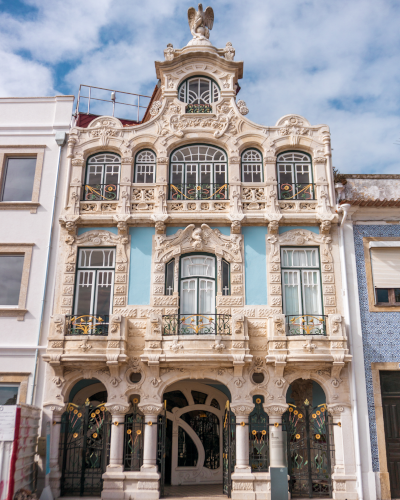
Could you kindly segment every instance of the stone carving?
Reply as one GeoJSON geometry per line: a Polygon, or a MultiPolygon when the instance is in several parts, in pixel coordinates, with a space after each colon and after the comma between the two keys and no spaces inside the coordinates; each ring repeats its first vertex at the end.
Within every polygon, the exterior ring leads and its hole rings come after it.
{"type": "Polygon", "coordinates": [[[199,4],[197,13],[194,7],[188,8],[188,20],[191,33],[193,37],[193,41],[208,41],[209,37],[209,31],[212,30],[214,19],[214,13],[212,7],[207,7],[204,12],[203,9],[202,4],[199,4]]]}
{"type": "Polygon", "coordinates": [[[178,304],[178,297],[172,296],[157,296],[159,297],[154,297],[154,301],[153,302],[155,306],[177,306],[178,304]]]}
{"type": "Polygon", "coordinates": [[[144,415],[151,415],[155,416],[159,414],[162,411],[163,407],[162,405],[152,404],[147,404],[143,405],[139,404],[139,407],[141,411],[144,415]]]}
{"type": "Polygon", "coordinates": [[[233,481],[232,486],[233,484],[233,490],[246,491],[253,491],[253,483],[251,482],[241,482],[233,481]]]}
{"type": "Polygon", "coordinates": [[[138,484],[138,490],[158,490],[158,481],[150,482],[152,481],[139,481],[138,484]]]}
{"type": "Polygon", "coordinates": [[[162,106],[162,105],[161,101],[155,101],[152,105],[150,109],[150,115],[153,117],[155,117],[159,112],[162,106]]]}
{"type": "Polygon", "coordinates": [[[300,136],[311,135],[310,129],[304,127],[304,121],[299,117],[292,115],[284,121],[282,125],[279,130],[279,135],[284,136],[291,135],[291,144],[293,145],[298,144],[300,136]]]}
{"type": "Polygon", "coordinates": [[[212,230],[208,225],[204,224],[196,228],[194,224],[190,224],[183,230],[179,230],[172,236],[156,235],[156,243],[155,262],[166,262],[173,257],[186,252],[201,251],[210,251],[215,254],[220,255],[230,262],[242,262],[241,246],[242,236],[235,234],[228,236],[223,235],[218,229],[212,230]]]}
{"type": "Polygon", "coordinates": [[[177,352],[180,350],[183,350],[184,348],[183,344],[179,344],[177,340],[175,339],[172,344],[171,344],[169,348],[176,353],[177,352]]]}
{"type": "Polygon", "coordinates": [[[173,48],[173,44],[168,42],[167,47],[164,51],[164,54],[165,60],[170,61],[172,61],[174,58],[175,49],[173,48]]]}
{"type": "Polygon", "coordinates": [[[119,135],[119,131],[110,127],[115,127],[115,122],[111,120],[106,119],[101,121],[97,127],[90,131],[91,137],[95,137],[100,139],[103,146],[109,145],[108,144],[110,137],[114,137],[119,135]]]}
{"type": "Polygon", "coordinates": [[[240,113],[243,115],[247,115],[249,112],[249,110],[246,105],[245,101],[241,100],[240,100],[236,103],[240,113]]]}
{"type": "Polygon", "coordinates": [[[228,41],[224,50],[223,51],[224,56],[226,60],[231,61],[235,60],[234,59],[235,54],[235,50],[232,45],[232,43],[228,41]]]}

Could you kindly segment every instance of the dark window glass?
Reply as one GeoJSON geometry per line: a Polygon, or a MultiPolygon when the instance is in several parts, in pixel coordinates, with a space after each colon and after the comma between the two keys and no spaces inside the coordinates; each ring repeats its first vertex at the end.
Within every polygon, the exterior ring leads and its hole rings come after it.
{"type": "Polygon", "coordinates": [[[382,394],[395,393],[400,393],[400,372],[382,371],[380,372],[381,386],[381,390],[382,394]]]}
{"type": "Polygon", "coordinates": [[[198,453],[197,448],[194,443],[190,436],[179,425],[178,430],[178,467],[194,467],[197,465],[198,457],[198,453]]]}
{"type": "Polygon", "coordinates": [[[7,162],[2,200],[3,201],[31,201],[36,165],[36,158],[9,158],[7,162]]]}
{"type": "Polygon", "coordinates": [[[207,398],[207,394],[196,391],[192,391],[192,396],[195,404],[205,404],[207,398]]]}
{"type": "Polygon", "coordinates": [[[166,287],[165,294],[168,295],[173,295],[174,287],[174,263],[175,265],[174,259],[167,264],[166,269],[166,287]]]}
{"type": "Polygon", "coordinates": [[[129,376],[131,382],[133,383],[137,383],[141,381],[142,376],[140,372],[133,372],[135,373],[131,373],[130,378],[129,376]]]}
{"type": "Polygon", "coordinates": [[[211,406],[217,409],[220,409],[220,406],[217,400],[215,399],[213,399],[211,403],[211,406]]]}
{"type": "Polygon", "coordinates": [[[400,289],[394,289],[395,298],[395,302],[400,302],[400,289]]]}
{"type": "Polygon", "coordinates": [[[18,387],[16,386],[12,387],[8,386],[0,386],[0,405],[16,405],[17,403],[18,391],[18,387]]]}
{"type": "Polygon", "coordinates": [[[376,292],[377,302],[389,303],[389,290],[387,289],[376,289],[376,292]]]}
{"type": "Polygon", "coordinates": [[[254,169],[253,172],[253,182],[261,182],[261,173],[257,167],[257,170],[254,169]]]}
{"type": "Polygon", "coordinates": [[[248,171],[245,171],[243,175],[243,181],[246,182],[252,182],[252,173],[248,171]]]}
{"type": "Polygon", "coordinates": [[[255,384],[261,384],[264,380],[264,375],[263,373],[259,373],[255,372],[254,374],[253,372],[252,378],[255,384]]]}
{"type": "Polygon", "coordinates": [[[171,412],[173,408],[177,407],[178,408],[182,408],[188,406],[188,403],[186,398],[182,392],[180,391],[170,391],[172,392],[165,393],[163,399],[167,401],[166,409],[171,412]]]}
{"type": "Polygon", "coordinates": [[[2,255],[0,258],[0,306],[18,306],[18,305],[24,258],[24,255],[11,255],[13,256],[2,255]]]}
{"type": "Polygon", "coordinates": [[[230,294],[229,281],[229,265],[226,261],[222,261],[222,295],[228,295],[230,294]]]}

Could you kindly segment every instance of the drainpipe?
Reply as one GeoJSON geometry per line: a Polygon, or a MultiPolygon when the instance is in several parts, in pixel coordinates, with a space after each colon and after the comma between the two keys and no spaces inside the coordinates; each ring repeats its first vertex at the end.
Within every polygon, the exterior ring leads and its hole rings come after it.
{"type": "MultiPolygon", "coordinates": [[[[349,298],[348,294],[347,275],[346,256],[344,246],[344,241],[343,226],[347,218],[348,212],[351,205],[346,203],[341,205],[337,205],[337,212],[343,214],[342,219],[339,225],[339,247],[342,277],[343,297],[345,322],[350,349],[350,353],[354,353],[351,327],[350,310],[349,298]]],[[[351,408],[353,417],[354,439],[354,443],[356,463],[357,491],[359,500],[363,500],[363,491],[362,478],[361,461],[358,418],[357,397],[355,375],[353,366],[350,367],[351,403],[351,408]]],[[[339,202],[340,194],[344,187],[341,185],[336,185],[335,188],[339,193],[338,200],[339,202]]]]}
{"type": "Polygon", "coordinates": [[[43,294],[41,302],[41,309],[38,333],[35,350],[35,360],[30,403],[32,406],[36,394],[38,370],[38,354],[42,346],[39,346],[43,322],[43,316],[44,312],[46,291],[47,291],[48,274],[50,262],[50,256],[54,222],[54,217],[56,204],[58,183],[61,159],[61,151],[66,139],[66,132],[56,131],[55,140],[59,147],[56,178],[54,191],[52,212],[49,239],[47,250],[46,266],[45,279],[43,289],[43,294]]]}

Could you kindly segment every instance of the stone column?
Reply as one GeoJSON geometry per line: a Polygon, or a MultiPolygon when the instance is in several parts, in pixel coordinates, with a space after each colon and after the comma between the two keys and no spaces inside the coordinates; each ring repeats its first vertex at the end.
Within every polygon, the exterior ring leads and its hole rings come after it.
{"type": "Polygon", "coordinates": [[[251,468],[249,464],[249,416],[255,405],[246,403],[230,406],[236,417],[236,459],[235,470],[232,476],[232,500],[255,500],[255,495],[253,483],[255,479],[251,472],[251,468]]]}
{"type": "Polygon", "coordinates": [[[106,404],[107,409],[111,414],[110,458],[110,462],[103,477],[103,490],[101,494],[102,500],[123,500],[124,496],[124,489],[123,482],[124,478],[123,463],[124,426],[125,414],[129,411],[130,406],[126,404],[106,404]]]}
{"type": "Polygon", "coordinates": [[[265,405],[264,403],[263,407],[265,411],[269,416],[269,437],[270,441],[269,445],[270,449],[270,467],[279,467],[286,466],[287,459],[286,455],[287,449],[283,440],[282,427],[282,415],[288,410],[288,404],[265,405]]]}
{"type": "Polygon", "coordinates": [[[60,495],[60,484],[61,474],[60,465],[58,461],[59,457],[59,452],[61,428],[61,422],[62,416],[66,408],[64,405],[52,405],[47,407],[51,424],[50,445],[50,485],[54,498],[58,498],[60,495]]]}
{"type": "Polygon", "coordinates": [[[110,445],[110,462],[106,470],[112,469],[112,472],[123,471],[123,455],[124,433],[124,428],[125,414],[129,411],[130,407],[129,405],[124,405],[106,404],[107,409],[111,413],[112,417],[110,445]]]}
{"type": "Polygon", "coordinates": [[[351,410],[349,404],[338,403],[328,405],[328,413],[332,416],[333,424],[339,424],[333,426],[334,443],[335,451],[335,464],[332,468],[333,498],[343,500],[354,500],[358,498],[357,489],[357,482],[353,432],[353,426],[351,410]]]}

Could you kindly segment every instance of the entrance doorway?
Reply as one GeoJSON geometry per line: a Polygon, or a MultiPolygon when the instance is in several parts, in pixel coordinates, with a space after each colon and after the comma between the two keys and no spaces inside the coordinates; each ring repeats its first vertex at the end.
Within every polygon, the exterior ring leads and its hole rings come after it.
{"type": "Polygon", "coordinates": [[[61,466],[61,496],[100,496],[103,483],[102,476],[109,461],[109,453],[111,426],[111,416],[104,404],[107,400],[107,393],[105,387],[97,380],[80,381],[71,391],[67,411],[62,415],[59,457],[59,462],[61,466]],[[87,400],[82,404],[77,404],[84,394],[87,400]]]}
{"type": "Polygon", "coordinates": [[[293,499],[301,497],[309,498],[332,497],[332,486],[331,473],[334,464],[333,429],[327,410],[325,395],[320,385],[310,380],[296,380],[290,386],[287,395],[287,401],[290,410],[284,415],[284,423],[287,434],[288,458],[288,472],[290,476],[289,488],[293,499]]]}
{"type": "Polygon", "coordinates": [[[197,382],[189,381],[182,381],[172,385],[163,396],[166,408],[165,415],[165,422],[159,421],[166,427],[159,432],[159,450],[165,453],[160,453],[160,462],[161,471],[164,467],[165,489],[165,496],[168,496],[170,488],[175,491],[178,485],[219,485],[222,494],[224,451],[223,426],[226,403],[231,398],[227,387],[209,380],[197,382]],[[161,439],[165,439],[165,449],[160,442],[161,439]],[[164,455],[164,464],[161,460],[164,455]]]}
{"type": "Polygon", "coordinates": [[[400,498],[400,372],[381,371],[380,375],[382,402],[386,445],[387,463],[390,481],[391,498],[400,498]]]}

